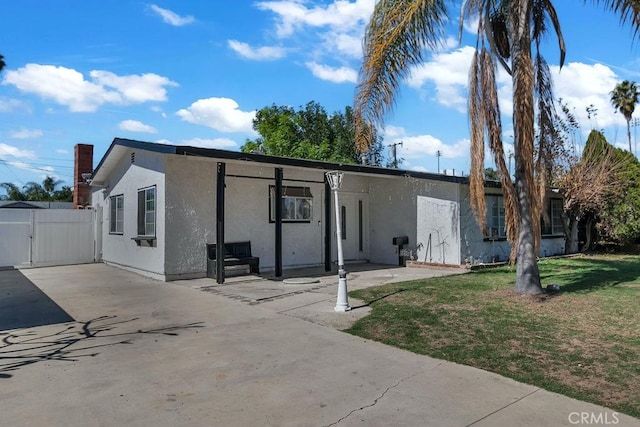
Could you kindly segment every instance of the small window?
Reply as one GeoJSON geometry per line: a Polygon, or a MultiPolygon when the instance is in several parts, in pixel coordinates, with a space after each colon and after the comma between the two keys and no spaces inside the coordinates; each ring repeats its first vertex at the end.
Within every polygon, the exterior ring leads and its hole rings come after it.
{"type": "Polygon", "coordinates": [[[558,199],[550,199],[550,208],[551,230],[552,235],[563,235],[564,233],[563,219],[562,216],[563,211],[562,200],[558,199]]]}
{"type": "Polygon", "coordinates": [[[504,201],[502,196],[495,196],[491,195],[486,197],[487,211],[487,229],[485,233],[485,238],[495,239],[496,238],[506,238],[505,215],[504,201]]]}
{"type": "Polygon", "coordinates": [[[117,195],[109,198],[110,204],[110,216],[109,220],[110,228],[110,234],[123,234],[123,223],[124,201],[124,195],[117,195]]]}
{"type": "Polygon", "coordinates": [[[138,236],[155,237],[156,233],[156,205],[155,201],[156,197],[156,186],[144,189],[138,191],[138,236]]]}
{"type": "MultiPolygon", "coordinates": [[[[283,186],[282,191],[282,222],[311,222],[313,213],[313,198],[308,187],[288,187],[283,186]]],[[[270,206],[270,222],[275,222],[275,186],[270,186],[269,204],[270,206]]]]}

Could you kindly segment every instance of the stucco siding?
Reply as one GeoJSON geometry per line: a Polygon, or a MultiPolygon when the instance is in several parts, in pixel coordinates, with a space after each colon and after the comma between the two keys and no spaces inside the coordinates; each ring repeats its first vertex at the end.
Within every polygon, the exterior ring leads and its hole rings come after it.
{"type": "MultiPolygon", "coordinates": [[[[206,275],[206,243],[216,243],[216,173],[218,160],[178,156],[167,156],[167,241],[166,262],[167,278],[172,279],[183,277],[201,277],[206,275]]],[[[241,241],[251,241],[252,255],[260,257],[260,270],[274,269],[275,264],[275,224],[269,221],[269,187],[275,185],[275,166],[249,165],[245,162],[224,161],[226,166],[225,189],[225,238],[226,242],[241,241]]],[[[284,268],[305,265],[320,265],[323,261],[323,172],[283,168],[283,186],[309,187],[313,198],[312,221],[301,223],[282,223],[283,246],[282,262],[284,268]]]]}
{"type": "Polygon", "coordinates": [[[126,154],[122,156],[110,177],[103,187],[94,187],[92,194],[92,203],[98,209],[102,209],[102,260],[107,263],[115,264],[161,280],[165,278],[164,254],[165,232],[165,211],[164,207],[165,183],[165,165],[163,155],[142,150],[128,150],[126,154]],[[144,243],[139,246],[133,238],[137,236],[138,190],[152,186],[156,187],[155,211],[156,219],[156,239],[150,247],[144,243]],[[124,200],[123,234],[109,234],[110,216],[109,197],[123,194],[124,200]]]}
{"type": "MultiPolygon", "coordinates": [[[[461,253],[461,262],[471,265],[478,264],[504,261],[508,260],[511,248],[511,244],[504,239],[492,240],[485,239],[482,232],[475,219],[470,203],[470,190],[468,186],[461,186],[461,245],[460,249],[461,253]]],[[[551,237],[543,236],[541,242],[539,253],[540,257],[559,255],[564,253],[564,237],[558,236],[551,237]]],[[[501,195],[500,189],[490,188],[486,188],[486,195],[501,195]]]]}
{"type": "MultiPolygon", "coordinates": [[[[393,244],[393,237],[402,236],[409,236],[409,244],[406,248],[416,255],[419,244],[425,245],[426,242],[418,242],[418,196],[425,196],[449,201],[453,203],[458,203],[458,184],[417,179],[408,177],[380,178],[375,177],[370,179],[370,258],[372,262],[388,264],[397,264],[399,255],[397,249],[393,244]]],[[[426,228],[430,218],[420,218],[421,227],[426,228]]]]}

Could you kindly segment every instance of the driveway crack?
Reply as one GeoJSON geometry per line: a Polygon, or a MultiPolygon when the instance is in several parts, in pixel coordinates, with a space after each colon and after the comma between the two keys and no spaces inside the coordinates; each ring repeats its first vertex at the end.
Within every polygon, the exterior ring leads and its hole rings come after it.
{"type": "Polygon", "coordinates": [[[334,422],[324,427],[330,427],[335,426],[355,413],[374,406],[391,390],[397,387],[404,382],[414,377],[420,373],[415,373],[407,377],[401,379],[393,385],[388,387],[383,391],[381,395],[376,398],[371,404],[360,407],[351,411],[346,415],[334,422]]]}

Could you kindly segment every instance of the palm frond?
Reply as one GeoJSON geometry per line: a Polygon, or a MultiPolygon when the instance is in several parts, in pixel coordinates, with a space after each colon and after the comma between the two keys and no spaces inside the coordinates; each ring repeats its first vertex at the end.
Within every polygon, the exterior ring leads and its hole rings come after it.
{"type": "MultiPolygon", "coordinates": [[[[603,4],[605,8],[610,10],[619,15],[621,24],[625,24],[630,23],[633,31],[634,37],[637,36],[640,29],[640,1],[636,0],[592,0],[593,3],[599,4],[603,4]]],[[[586,4],[587,0],[585,0],[586,4]]]]}
{"type": "Polygon", "coordinates": [[[380,0],[376,5],[370,21],[365,31],[363,46],[363,62],[360,72],[354,103],[354,117],[356,145],[361,150],[370,146],[370,130],[383,124],[385,115],[393,108],[401,83],[408,74],[411,66],[422,63],[424,48],[434,49],[440,46],[444,36],[444,27],[448,19],[448,11],[444,0],[380,0]]]}
{"type": "Polygon", "coordinates": [[[485,117],[485,112],[483,108],[481,66],[481,55],[478,49],[476,49],[471,65],[469,75],[469,83],[468,106],[470,126],[471,148],[471,168],[469,177],[470,183],[470,200],[472,209],[478,225],[484,230],[486,226],[486,203],[484,191],[484,156],[485,150],[484,143],[485,117]]]}

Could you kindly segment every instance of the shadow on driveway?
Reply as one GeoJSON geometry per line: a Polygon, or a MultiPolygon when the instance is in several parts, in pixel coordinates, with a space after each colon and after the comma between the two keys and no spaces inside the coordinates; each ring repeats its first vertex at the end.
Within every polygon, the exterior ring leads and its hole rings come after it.
{"type": "Polygon", "coordinates": [[[26,328],[74,321],[75,320],[18,270],[4,267],[0,269],[0,331],[22,328],[26,328]]]}

